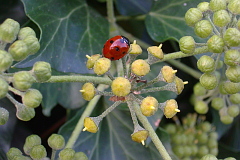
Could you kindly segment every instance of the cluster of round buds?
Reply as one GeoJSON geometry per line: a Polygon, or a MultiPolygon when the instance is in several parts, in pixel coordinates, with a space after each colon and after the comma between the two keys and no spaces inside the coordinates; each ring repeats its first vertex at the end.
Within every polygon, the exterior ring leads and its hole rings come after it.
{"type": "Polygon", "coordinates": [[[177,118],[175,118],[176,124],[171,123],[164,126],[165,130],[167,131],[170,136],[172,149],[175,155],[180,159],[199,159],[208,154],[215,156],[218,154],[218,143],[217,139],[218,137],[217,132],[214,131],[214,127],[207,121],[203,121],[204,117],[198,117],[198,119],[196,114],[188,114],[187,116],[182,119],[182,125],[177,118]]]}
{"type": "MultiPolygon", "coordinates": [[[[14,147],[10,148],[6,155],[7,155],[8,160],[29,160],[34,159],[32,160],[48,159],[47,154],[46,148],[41,144],[41,138],[37,135],[29,135],[25,140],[24,147],[23,145],[23,149],[24,153],[28,156],[23,155],[22,151],[17,148],[14,147]]],[[[82,152],[76,152],[72,149],[68,148],[63,149],[65,145],[65,140],[63,136],[58,134],[52,134],[48,139],[47,141],[49,146],[53,150],[51,158],[54,159],[55,157],[55,153],[57,150],[61,150],[58,155],[60,160],[78,160],[76,159],[88,160],[87,156],[82,152]]]]}
{"type": "MultiPolygon", "coordinates": [[[[14,61],[20,61],[24,59],[29,55],[35,54],[40,48],[40,44],[37,38],[34,30],[29,27],[20,28],[19,23],[12,19],[6,19],[0,26],[0,98],[7,97],[15,105],[17,110],[16,115],[21,120],[27,121],[31,119],[35,116],[34,108],[38,107],[42,101],[42,97],[41,93],[37,90],[31,88],[34,82],[44,82],[50,79],[51,75],[51,67],[49,63],[40,61],[35,63],[31,71],[21,71],[13,73],[7,73],[7,70],[10,68],[14,61]],[[15,100],[8,92],[9,91],[22,97],[22,103],[15,100]]],[[[4,113],[5,117],[8,117],[8,114],[4,113]]],[[[1,121],[6,122],[7,121],[1,121]]]]}
{"type": "Polygon", "coordinates": [[[156,77],[150,81],[146,81],[144,78],[151,70],[151,64],[155,63],[163,59],[164,55],[162,49],[161,50],[162,45],[154,46],[147,48],[148,53],[148,57],[146,60],[142,59],[136,59],[142,52],[141,48],[135,41],[129,45],[128,55],[121,59],[123,67],[123,75],[115,77],[109,71],[112,63],[121,56],[126,53],[125,48],[121,48],[121,44],[124,47],[128,46],[128,41],[126,37],[120,36],[115,36],[107,41],[103,50],[103,57],[98,54],[90,56],[86,55],[87,59],[86,67],[93,70],[99,76],[104,74],[108,76],[111,81],[110,85],[111,92],[100,91],[95,88],[93,83],[85,83],[80,91],[84,99],[88,101],[92,100],[95,95],[111,96],[109,100],[116,102],[100,115],[96,117],[86,117],[84,121],[84,131],[95,133],[99,130],[98,126],[103,118],[121,103],[127,103],[130,110],[134,125],[134,131],[131,136],[133,141],[144,144],[144,142],[148,136],[148,131],[141,127],[138,123],[132,102],[136,102],[140,107],[142,114],[146,116],[151,116],[155,114],[159,108],[167,118],[171,118],[178,112],[180,112],[176,101],[172,99],[160,104],[157,99],[151,96],[143,97],[140,95],[151,92],[155,92],[167,90],[180,94],[184,88],[184,85],[188,83],[183,81],[175,75],[177,71],[169,66],[164,66],[156,77]],[[163,86],[159,87],[149,87],[152,85],[160,81],[165,82],[163,86]],[[112,47],[111,44],[115,44],[112,47]]]}

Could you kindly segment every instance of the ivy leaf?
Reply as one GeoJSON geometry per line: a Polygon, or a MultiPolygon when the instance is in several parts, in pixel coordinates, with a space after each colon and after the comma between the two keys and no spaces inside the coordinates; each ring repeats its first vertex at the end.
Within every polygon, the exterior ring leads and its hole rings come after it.
{"type": "Polygon", "coordinates": [[[158,0],[159,1],[155,1],[151,10],[148,14],[145,20],[147,30],[152,39],[159,42],[162,42],[168,39],[174,39],[178,40],[179,39],[183,36],[189,35],[193,35],[194,38],[196,40],[200,41],[200,37],[194,36],[195,34],[192,28],[186,25],[184,17],[186,11],[192,7],[196,7],[199,2],[201,2],[201,0],[170,0],[166,1],[158,0]]]}
{"type": "Polygon", "coordinates": [[[108,24],[107,20],[90,7],[87,5],[86,1],[82,0],[81,1],[75,0],[67,1],[69,0],[45,0],[37,1],[21,0],[24,4],[25,10],[30,19],[34,21],[39,27],[41,31],[41,35],[40,40],[41,48],[37,54],[29,57],[25,60],[17,64],[17,68],[18,67],[22,68],[31,66],[37,61],[45,61],[50,63],[53,68],[59,71],[65,72],[86,73],[90,73],[85,66],[86,59],[85,55],[90,55],[98,53],[101,53],[102,46],[108,37],[108,24]]]}

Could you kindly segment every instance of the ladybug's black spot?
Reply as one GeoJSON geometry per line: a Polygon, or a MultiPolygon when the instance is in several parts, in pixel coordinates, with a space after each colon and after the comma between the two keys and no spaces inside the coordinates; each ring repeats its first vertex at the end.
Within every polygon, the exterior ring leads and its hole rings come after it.
{"type": "Polygon", "coordinates": [[[118,51],[121,49],[119,47],[115,47],[115,50],[118,51]]]}
{"type": "Polygon", "coordinates": [[[110,40],[111,45],[114,41],[112,40],[110,40]]]}
{"type": "Polygon", "coordinates": [[[127,52],[122,52],[122,54],[125,54],[127,52]]]}

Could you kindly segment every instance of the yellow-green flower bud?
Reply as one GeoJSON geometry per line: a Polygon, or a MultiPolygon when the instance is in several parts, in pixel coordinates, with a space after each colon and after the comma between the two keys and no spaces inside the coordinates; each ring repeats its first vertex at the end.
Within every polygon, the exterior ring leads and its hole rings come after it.
{"type": "Polygon", "coordinates": [[[211,154],[208,154],[204,156],[199,160],[219,160],[216,158],[217,157],[211,154]]]}
{"type": "Polygon", "coordinates": [[[203,18],[203,15],[201,10],[197,8],[190,8],[185,14],[185,21],[188,26],[193,26],[203,18]]]}
{"type": "Polygon", "coordinates": [[[192,54],[195,50],[195,42],[192,36],[186,36],[182,37],[179,41],[179,46],[181,51],[186,54],[192,54]]]}
{"type": "Polygon", "coordinates": [[[20,91],[25,91],[31,87],[34,81],[34,79],[32,75],[27,71],[22,71],[14,73],[13,78],[13,86],[17,89],[22,90],[20,91]]]}
{"type": "Polygon", "coordinates": [[[197,22],[194,28],[194,31],[196,35],[202,38],[206,38],[212,34],[213,28],[211,24],[208,20],[202,20],[198,22],[197,22]]]}
{"type": "Polygon", "coordinates": [[[169,99],[171,100],[167,100],[164,108],[164,114],[166,118],[171,118],[178,112],[180,112],[179,108],[178,110],[178,105],[176,101],[173,99],[169,99]]]}
{"type": "Polygon", "coordinates": [[[153,98],[155,97],[147,96],[149,97],[144,98],[141,103],[141,111],[143,115],[147,116],[151,116],[155,114],[155,113],[158,109],[158,103],[157,99],[153,98]]]}
{"type": "Polygon", "coordinates": [[[12,65],[13,59],[11,55],[12,54],[10,54],[7,52],[3,50],[0,50],[0,72],[2,72],[6,70],[12,65]]]}
{"type": "Polygon", "coordinates": [[[200,71],[207,73],[213,72],[215,69],[215,62],[213,58],[209,56],[203,55],[197,62],[197,66],[200,71]]]}
{"type": "Polygon", "coordinates": [[[18,34],[18,39],[22,40],[23,39],[24,39],[29,36],[33,36],[36,37],[36,33],[35,32],[32,28],[28,27],[23,27],[25,28],[21,28],[18,34]]]}
{"type": "Polygon", "coordinates": [[[23,40],[27,46],[28,50],[27,53],[28,55],[32,55],[36,53],[37,53],[40,48],[40,44],[38,40],[35,36],[28,36],[24,39],[23,40]]]}
{"type": "Polygon", "coordinates": [[[135,75],[140,76],[144,76],[149,73],[150,69],[150,66],[145,60],[139,59],[137,60],[136,60],[132,63],[131,68],[132,71],[135,75]]]}
{"type": "Polygon", "coordinates": [[[26,154],[29,155],[31,150],[33,147],[34,146],[42,144],[41,143],[41,138],[37,135],[33,135],[35,134],[28,136],[25,141],[25,143],[23,149],[26,154]]]}
{"type": "Polygon", "coordinates": [[[203,87],[209,90],[211,90],[215,88],[216,88],[217,84],[218,84],[218,80],[215,74],[208,73],[204,73],[200,78],[200,82],[203,87]]]}
{"type": "Polygon", "coordinates": [[[63,150],[59,152],[59,160],[73,160],[74,159],[75,151],[73,149],[69,148],[67,148],[63,149],[63,150]]]}
{"type": "Polygon", "coordinates": [[[40,82],[45,82],[51,78],[51,65],[49,63],[42,61],[37,61],[33,66],[33,74],[37,81],[40,82]]]}
{"type": "Polygon", "coordinates": [[[24,105],[31,108],[35,108],[39,106],[41,104],[42,100],[42,94],[36,89],[28,89],[24,94],[22,97],[22,101],[24,105]]]}
{"type": "Polygon", "coordinates": [[[35,115],[35,111],[34,108],[27,107],[22,104],[18,104],[17,106],[17,110],[16,114],[17,118],[23,121],[28,121],[32,119],[35,115]]]}
{"type": "Polygon", "coordinates": [[[84,120],[84,125],[85,129],[84,127],[83,131],[87,131],[92,133],[96,133],[98,130],[98,126],[101,120],[99,117],[86,117],[84,120]]]}
{"type": "Polygon", "coordinates": [[[211,105],[214,109],[219,110],[224,107],[225,103],[224,99],[220,97],[216,97],[212,99],[211,104],[211,105]]]}
{"type": "Polygon", "coordinates": [[[197,101],[196,102],[194,106],[195,111],[200,114],[206,114],[208,111],[209,107],[208,106],[204,101],[199,100],[197,101]]]}
{"type": "Polygon", "coordinates": [[[58,134],[52,134],[48,139],[48,145],[54,150],[58,150],[62,149],[65,145],[65,141],[63,136],[58,134]]]}
{"type": "Polygon", "coordinates": [[[140,55],[142,53],[142,49],[141,48],[136,42],[136,40],[134,40],[133,44],[130,45],[131,50],[130,50],[129,54],[138,55],[140,55]]]}
{"type": "Polygon", "coordinates": [[[223,86],[223,87],[228,94],[234,94],[239,92],[240,90],[240,84],[238,83],[236,83],[228,81],[224,83],[223,86]]]}
{"type": "Polygon", "coordinates": [[[224,86],[225,82],[220,82],[219,86],[218,87],[219,92],[224,95],[227,95],[228,94],[225,89],[224,86]]]}
{"type": "Polygon", "coordinates": [[[84,152],[76,152],[74,156],[74,159],[72,160],[88,160],[88,158],[84,152]]]}
{"type": "Polygon", "coordinates": [[[222,37],[221,39],[221,37],[217,35],[213,35],[207,42],[207,45],[210,52],[217,53],[222,53],[224,48],[224,41],[222,37]]]}
{"type": "Polygon", "coordinates": [[[240,109],[238,105],[230,105],[232,106],[228,106],[227,112],[229,116],[234,117],[238,116],[240,112],[240,109]]]}
{"type": "Polygon", "coordinates": [[[225,10],[220,10],[218,11],[213,14],[213,22],[216,26],[221,27],[225,27],[229,22],[230,24],[231,19],[228,12],[225,10]]]}
{"type": "Polygon", "coordinates": [[[163,66],[161,70],[161,73],[164,79],[167,83],[172,83],[175,79],[176,75],[175,77],[175,72],[176,74],[177,70],[173,70],[173,68],[169,66],[163,66]]]}
{"type": "Polygon", "coordinates": [[[92,69],[93,68],[95,63],[101,56],[100,54],[96,54],[91,56],[86,55],[86,56],[88,59],[86,65],[86,66],[88,69],[92,69]]]}
{"type": "Polygon", "coordinates": [[[209,4],[209,8],[213,11],[216,12],[214,11],[222,10],[226,9],[227,3],[226,5],[226,0],[211,0],[209,4]]]}
{"type": "Polygon", "coordinates": [[[15,155],[16,156],[18,156],[22,155],[22,153],[18,148],[12,147],[12,149],[11,147],[7,153],[6,153],[8,160],[14,160],[15,155]]]}
{"type": "Polygon", "coordinates": [[[12,56],[15,61],[20,61],[24,59],[28,56],[28,48],[26,43],[22,40],[18,40],[16,41],[9,47],[8,51],[12,56]]]}
{"type": "Polygon", "coordinates": [[[222,108],[219,112],[220,117],[220,121],[225,124],[231,124],[232,123],[234,118],[229,115],[228,116],[227,109],[228,111],[227,107],[222,108]]]}
{"type": "Polygon", "coordinates": [[[176,76],[175,80],[174,78],[175,85],[176,83],[177,94],[180,94],[184,88],[184,85],[188,83],[187,81],[185,82],[181,81],[183,80],[181,79],[180,78],[176,76]]]}
{"type": "Polygon", "coordinates": [[[158,45],[160,46],[152,46],[147,48],[148,54],[148,63],[151,64],[164,58],[164,55],[162,49],[161,50],[162,44],[158,45]]]}
{"type": "Polygon", "coordinates": [[[47,155],[47,153],[45,147],[42,145],[37,145],[33,146],[33,147],[30,152],[30,157],[34,160],[40,160],[46,157],[47,155]]]}
{"type": "Polygon", "coordinates": [[[238,29],[234,28],[228,28],[225,32],[223,36],[224,42],[230,47],[236,47],[240,45],[240,31],[238,29]]]}
{"type": "Polygon", "coordinates": [[[7,110],[4,108],[0,107],[0,125],[4,125],[8,120],[9,118],[9,114],[8,110],[7,110]]]}
{"type": "Polygon", "coordinates": [[[197,8],[203,12],[205,12],[209,10],[209,2],[200,2],[197,6],[197,8]]]}
{"type": "Polygon", "coordinates": [[[92,100],[94,97],[96,93],[94,85],[91,83],[86,83],[81,87],[83,88],[79,91],[82,93],[83,100],[84,99],[88,101],[92,100]]]}
{"type": "Polygon", "coordinates": [[[235,66],[240,64],[240,52],[237,50],[229,50],[225,52],[224,59],[224,63],[230,66],[235,66]]]}
{"type": "Polygon", "coordinates": [[[102,75],[104,74],[110,69],[111,65],[111,60],[107,58],[99,58],[95,63],[93,69],[94,69],[94,73],[96,73],[98,75],[102,75]]]}
{"type": "Polygon", "coordinates": [[[240,14],[240,1],[238,0],[230,0],[228,4],[228,9],[231,13],[236,14],[240,14]]]}
{"type": "Polygon", "coordinates": [[[16,39],[17,35],[18,31],[19,33],[20,26],[18,22],[12,19],[9,18],[5,20],[0,26],[0,40],[7,43],[11,43],[16,39]]]}
{"type": "Polygon", "coordinates": [[[229,100],[232,102],[230,103],[236,104],[240,104],[240,93],[238,93],[230,95],[229,100]]]}
{"type": "Polygon", "coordinates": [[[240,66],[232,66],[228,67],[228,68],[225,73],[226,77],[232,82],[236,82],[234,83],[240,82],[240,66]]]}
{"type": "Polygon", "coordinates": [[[193,88],[194,95],[198,96],[202,96],[206,94],[207,90],[201,85],[202,84],[198,82],[198,83],[195,84],[193,88]]]}
{"type": "Polygon", "coordinates": [[[146,140],[149,134],[149,132],[141,127],[139,125],[139,128],[134,130],[134,133],[131,134],[131,137],[133,141],[140,143],[142,143],[143,146],[145,143],[144,141],[146,140]]]}
{"type": "Polygon", "coordinates": [[[113,94],[117,96],[126,96],[130,93],[131,89],[131,84],[128,79],[122,77],[118,77],[114,80],[113,81],[111,87],[113,94]]]}
{"type": "Polygon", "coordinates": [[[9,85],[8,84],[4,79],[0,78],[0,99],[4,97],[5,97],[8,92],[8,89],[9,85]]]}

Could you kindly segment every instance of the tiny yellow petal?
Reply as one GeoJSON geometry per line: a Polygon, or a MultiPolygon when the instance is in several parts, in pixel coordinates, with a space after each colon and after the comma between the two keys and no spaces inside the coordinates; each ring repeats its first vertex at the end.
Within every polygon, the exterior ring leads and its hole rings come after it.
{"type": "Polygon", "coordinates": [[[180,112],[180,110],[179,109],[175,109],[176,112],[180,112]]]}
{"type": "Polygon", "coordinates": [[[90,59],[91,57],[88,55],[86,55],[86,58],[90,59]]]}
{"type": "Polygon", "coordinates": [[[85,129],[84,127],[82,131],[86,131],[87,130],[86,126],[85,129]]]}
{"type": "Polygon", "coordinates": [[[136,44],[136,40],[135,41],[134,39],[133,44],[136,44]]]}
{"type": "Polygon", "coordinates": [[[157,109],[153,106],[151,106],[150,109],[154,110],[157,109]]]}
{"type": "Polygon", "coordinates": [[[143,139],[141,142],[144,147],[145,143],[143,139]]]}
{"type": "Polygon", "coordinates": [[[172,73],[177,73],[177,70],[173,70],[172,73]]]}
{"type": "Polygon", "coordinates": [[[183,84],[188,84],[188,81],[184,81],[186,82],[183,82],[183,84]]]}
{"type": "Polygon", "coordinates": [[[161,50],[162,45],[161,43],[158,48],[160,48],[161,50]]]}
{"type": "Polygon", "coordinates": [[[78,90],[83,93],[84,92],[86,91],[84,90],[78,90]]]}

